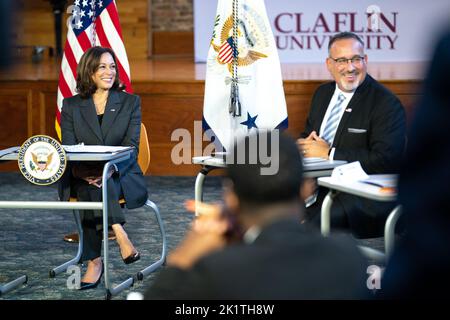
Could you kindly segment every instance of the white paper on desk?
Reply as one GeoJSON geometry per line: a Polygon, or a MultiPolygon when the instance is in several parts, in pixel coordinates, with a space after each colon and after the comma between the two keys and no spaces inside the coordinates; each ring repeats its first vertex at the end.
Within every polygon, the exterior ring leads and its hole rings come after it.
{"type": "Polygon", "coordinates": [[[75,153],[114,153],[124,151],[131,148],[132,147],[126,146],[114,146],[94,145],[63,145],[63,147],[66,152],[75,153]]]}
{"type": "Polygon", "coordinates": [[[19,147],[12,147],[10,148],[5,149],[1,150],[0,151],[0,157],[1,157],[8,154],[15,152],[21,148],[19,147]]]}
{"type": "Polygon", "coordinates": [[[331,177],[334,180],[338,182],[352,182],[365,180],[369,178],[369,177],[362,168],[360,162],[354,162],[339,166],[333,169],[331,177]]]}

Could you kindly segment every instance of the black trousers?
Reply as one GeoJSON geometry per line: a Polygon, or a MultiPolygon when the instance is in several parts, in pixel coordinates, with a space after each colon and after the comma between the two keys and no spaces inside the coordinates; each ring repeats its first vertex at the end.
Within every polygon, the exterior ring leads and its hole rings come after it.
{"type": "MultiPolygon", "coordinates": [[[[80,214],[83,233],[83,246],[82,261],[92,260],[101,256],[101,249],[103,237],[103,214],[101,210],[80,210],[80,214]]],[[[125,224],[125,218],[122,209],[119,204],[119,198],[122,194],[120,184],[117,178],[110,178],[107,185],[108,199],[108,227],[110,227],[114,224],[125,224]]],[[[91,201],[95,202],[102,201],[102,189],[92,185],[81,179],[76,179],[72,187],[73,194],[76,196],[79,201],[91,201]]]]}

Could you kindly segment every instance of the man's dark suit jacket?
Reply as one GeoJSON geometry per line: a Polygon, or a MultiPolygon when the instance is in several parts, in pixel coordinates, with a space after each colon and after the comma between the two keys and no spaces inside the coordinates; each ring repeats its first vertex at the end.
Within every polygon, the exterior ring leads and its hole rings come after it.
{"type": "MultiPolygon", "coordinates": [[[[64,99],[61,116],[62,145],[72,145],[82,143],[90,145],[133,146],[135,150],[129,160],[117,164],[118,170],[118,175],[113,175],[114,179],[118,179],[128,208],[132,209],[144,205],[147,198],[147,190],[145,180],[137,161],[140,133],[141,119],[140,100],[138,96],[119,91],[110,90],[101,126],[99,123],[92,97],[84,100],[78,95],[64,99]]],[[[59,196],[62,201],[67,201],[70,196],[70,183],[73,178],[69,165],[59,185],[59,196]]]]}
{"type": "Polygon", "coordinates": [[[145,295],[145,299],[224,299],[228,300],[239,299],[352,299],[359,298],[367,291],[366,286],[367,275],[365,261],[361,256],[353,241],[346,237],[324,238],[314,231],[309,230],[295,220],[284,220],[273,223],[264,229],[252,244],[234,244],[206,256],[198,261],[191,270],[187,271],[172,267],[168,267],[161,271],[145,295]]]}
{"type": "MultiPolygon", "coordinates": [[[[387,89],[367,74],[363,82],[356,90],[342,117],[336,132],[332,147],[335,147],[334,160],[345,160],[349,162],[359,161],[367,174],[377,174],[398,173],[400,162],[405,149],[406,127],[406,120],[404,108],[398,98],[387,89]]],[[[351,228],[355,235],[359,237],[379,236],[383,229],[385,219],[392,205],[363,199],[340,193],[335,200],[346,215],[351,228]]],[[[314,94],[305,129],[301,136],[305,139],[313,130],[319,134],[320,128],[328,106],[336,87],[335,81],[320,86],[314,94]]],[[[324,193],[323,188],[320,193],[322,201],[324,193]]],[[[320,200],[314,206],[321,206],[320,200]]]]}

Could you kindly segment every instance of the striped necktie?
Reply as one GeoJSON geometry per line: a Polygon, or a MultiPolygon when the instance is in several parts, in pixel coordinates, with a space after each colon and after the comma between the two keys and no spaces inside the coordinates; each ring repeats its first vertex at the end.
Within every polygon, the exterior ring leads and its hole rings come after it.
{"type": "Polygon", "coordinates": [[[322,137],[327,143],[331,146],[332,143],[339,123],[340,117],[339,117],[341,109],[341,106],[344,100],[345,100],[345,96],[341,93],[340,93],[337,100],[336,104],[333,107],[329,115],[322,137]]]}

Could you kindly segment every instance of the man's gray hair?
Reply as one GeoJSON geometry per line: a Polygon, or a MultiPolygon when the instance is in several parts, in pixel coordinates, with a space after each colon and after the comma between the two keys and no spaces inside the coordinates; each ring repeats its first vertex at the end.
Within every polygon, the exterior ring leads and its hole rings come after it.
{"type": "Polygon", "coordinates": [[[351,32],[341,32],[337,34],[336,34],[332,37],[330,39],[328,46],[328,51],[330,51],[330,49],[334,42],[344,39],[354,39],[361,43],[361,44],[364,48],[364,43],[360,37],[356,34],[351,32]]]}

